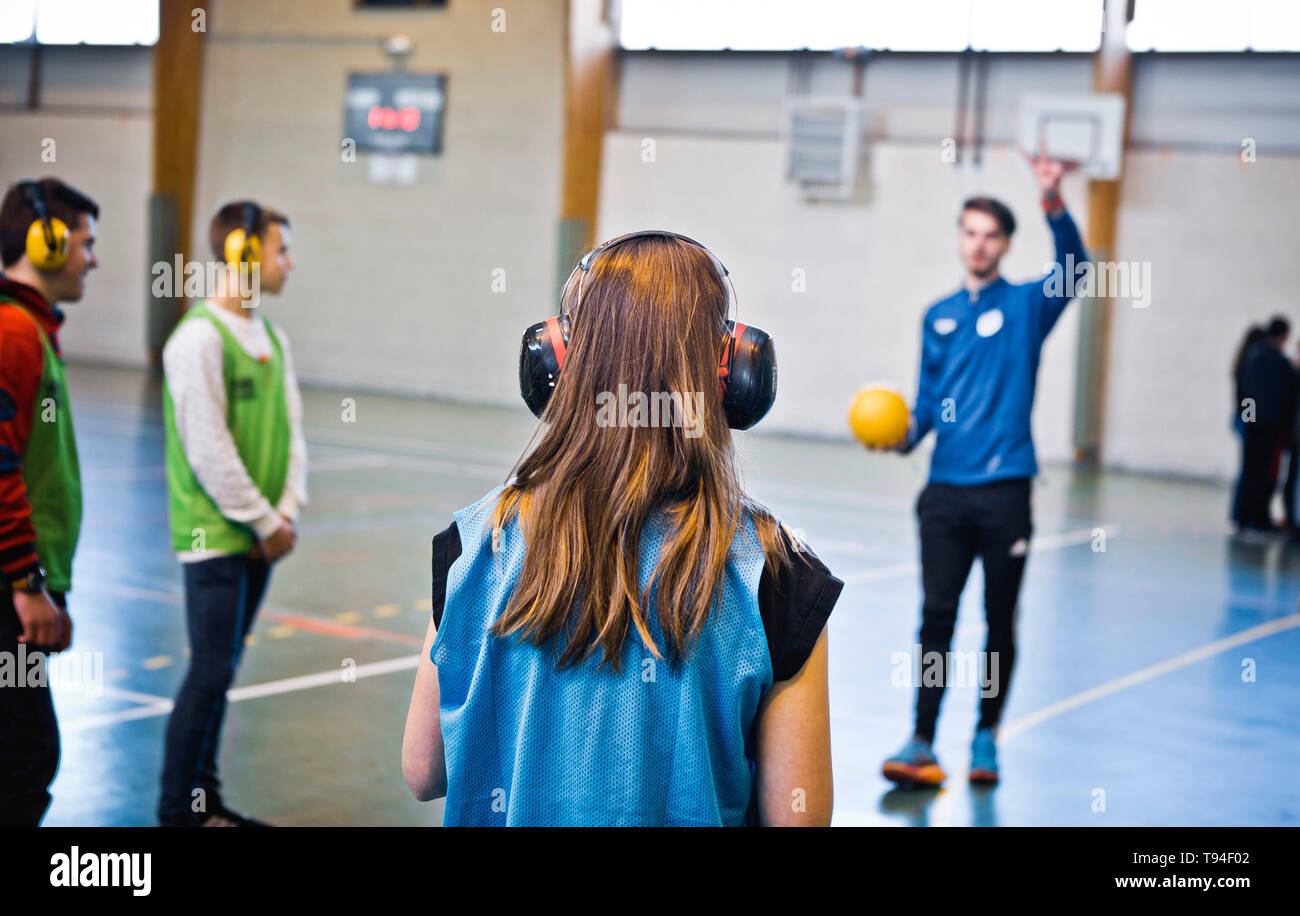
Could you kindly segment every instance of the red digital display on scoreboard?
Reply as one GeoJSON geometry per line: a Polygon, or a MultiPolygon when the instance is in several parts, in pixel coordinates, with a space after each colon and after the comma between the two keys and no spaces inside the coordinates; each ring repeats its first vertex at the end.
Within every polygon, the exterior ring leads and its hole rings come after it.
{"type": "Polygon", "coordinates": [[[444,75],[401,72],[350,74],[345,104],[344,137],[354,140],[357,150],[398,154],[403,153],[438,154],[441,150],[446,80],[444,75]]]}
{"type": "Polygon", "coordinates": [[[394,130],[399,130],[412,133],[418,130],[421,119],[420,109],[413,107],[407,107],[396,109],[386,106],[373,106],[368,110],[367,123],[371,129],[394,130]]]}

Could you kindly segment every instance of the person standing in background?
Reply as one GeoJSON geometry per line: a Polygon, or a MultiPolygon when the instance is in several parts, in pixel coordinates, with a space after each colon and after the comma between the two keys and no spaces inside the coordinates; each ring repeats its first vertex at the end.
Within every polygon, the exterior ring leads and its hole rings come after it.
{"type": "MultiPolygon", "coordinates": [[[[94,251],[99,206],[84,194],[55,179],[21,182],[9,188],[0,204],[0,255],[5,271],[0,283],[0,651],[12,659],[47,655],[68,649],[73,636],[67,601],[82,512],[79,464],[58,333],[64,318],[57,304],[82,300],[86,276],[98,264],[94,251]]],[[[59,766],[60,736],[47,677],[32,685],[21,674],[15,683],[0,683],[0,826],[39,826],[52,799],[48,790],[59,766]]],[[[30,658],[19,670],[32,671],[30,658]]]]}
{"type": "Polygon", "coordinates": [[[192,657],[168,724],[158,817],[163,826],[267,826],[228,808],[221,797],[217,766],[226,699],[271,572],[271,565],[295,547],[298,510],[306,503],[306,451],[302,428],[302,408],[287,337],[258,312],[259,292],[280,293],[291,267],[288,218],[252,201],[224,205],[210,222],[210,242],[215,256],[227,264],[227,289],[194,305],[168,340],[163,352],[166,459],[172,541],[183,568],[186,614],[192,657]]]}
{"type": "Polygon", "coordinates": [[[1265,338],[1249,350],[1243,360],[1239,393],[1243,426],[1242,469],[1235,500],[1237,513],[1234,519],[1239,533],[1277,533],[1278,529],[1271,517],[1270,504],[1276,489],[1281,450],[1287,443],[1294,422],[1296,402],[1296,371],[1283,353],[1290,329],[1289,321],[1280,315],[1274,317],[1267,326],[1265,338]]]}
{"type": "MultiPolygon", "coordinates": [[[[1253,349],[1267,337],[1267,329],[1262,325],[1251,325],[1234,355],[1231,373],[1234,385],[1234,401],[1232,413],[1232,426],[1239,439],[1244,440],[1245,431],[1244,410],[1244,397],[1242,385],[1243,369],[1249,356],[1253,355],[1253,349]]],[[[1239,501],[1241,474],[1240,468],[1235,486],[1234,484],[1230,517],[1235,524],[1239,517],[1239,501]]]]}
{"type": "Polygon", "coordinates": [[[1293,372],[1292,381],[1291,416],[1287,432],[1288,452],[1288,471],[1284,491],[1285,528],[1288,536],[1293,539],[1300,539],[1300,508],[1296,506],[1297,493],[1300,488],[1300,348],[1298,348],[1296,358],[1292,365],[1293,372]]]}
{"type": "Polygon", "coordinates": [[[971,784],[992,785],[1000,781],[995,738],[1015,666],[1018,601],[1032,536],[1031,487],[1038,470],[1030,426],[1040,354],[1047,337],[1073,297],[1054,281],[1088,260],[1082,239],[1060,196],[1060,181],[1074,165],[1049,159],[1042,151],[1035,157],[1027,156],[1040,191],[1043,210],[1055,243],[1055,267],[1045,278],[1014,285],[1001,276],[999,264],[1010,247],[1016,220],[1007,206],[986,196],[966,200],[959,218],[958,248],[965,270],[962,288],[928,308],[922,323],[921,367],[911,426],[894,450],[909,453],[933,429],[937,437],[928,481],[915,506],[919,525],[923,602],[918,640],[922,658],[944,659],[938,684],[925,674],[918,678],[913,735],[882,766],[883,777],[904,786],[935,786],[946,778],[931,748],[949,671],[948,657],[961,595],[977,555],[984,571],[987,638],[984,656],[990,673],[997,664],[998,686],[982,696],[969,773],[971,784]]]}

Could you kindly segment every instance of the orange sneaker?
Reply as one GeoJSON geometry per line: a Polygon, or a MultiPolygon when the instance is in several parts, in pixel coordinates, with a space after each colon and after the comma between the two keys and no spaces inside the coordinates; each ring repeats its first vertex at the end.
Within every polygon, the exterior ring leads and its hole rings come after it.
{"type": "Polygon", "coordinates": [[[931,787],[941,785],[946,776],[932,753],[930,743],[914,737],[907,742],[900,751],[886,760],[882,767],[882,775],[887,779],[901,786],[920,787],[931,787]]]}

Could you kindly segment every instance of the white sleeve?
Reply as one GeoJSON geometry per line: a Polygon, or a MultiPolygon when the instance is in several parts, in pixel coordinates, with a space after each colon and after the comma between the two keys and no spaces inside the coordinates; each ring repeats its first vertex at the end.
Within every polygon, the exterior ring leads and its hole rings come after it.
{"type": "Polygon", "coordinates": [[[266,538],[281,525],[280,516],[254,483],[242,462],[227,424],[221,335],[208,320],[192,319],[183,323],[172,336],[162,352],[165,381],[172,399],[175,425],[183,450],[200,485],[226,518],[251,527],[259,538],[266,538]]]}
{"type": "Polygon", "coordinates": [[[287,337],[278,327],[273,330],[277,336],[284,357],[284,381],[290,427],[290,448],[288,470],[285,488],[276,508],[279,514],[295,522],[301,507],[307,504],[307,453],[303,427],[303,411],[301,395],[297,381],[292,356],[287,337]]]}

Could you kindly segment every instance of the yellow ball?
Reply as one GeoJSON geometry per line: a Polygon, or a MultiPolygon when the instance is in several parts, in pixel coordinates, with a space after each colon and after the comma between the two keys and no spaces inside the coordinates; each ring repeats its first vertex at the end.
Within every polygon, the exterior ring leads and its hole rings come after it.
{"type": "Polygon", "coordinates": [[[861,389],[855,396],[849,408],[849,423],[854,435],[867,446],[886,448],[896,445],[906,436],[910,420],[910,413],[904,399],[895,391],[880,386],[861,389]]]}

